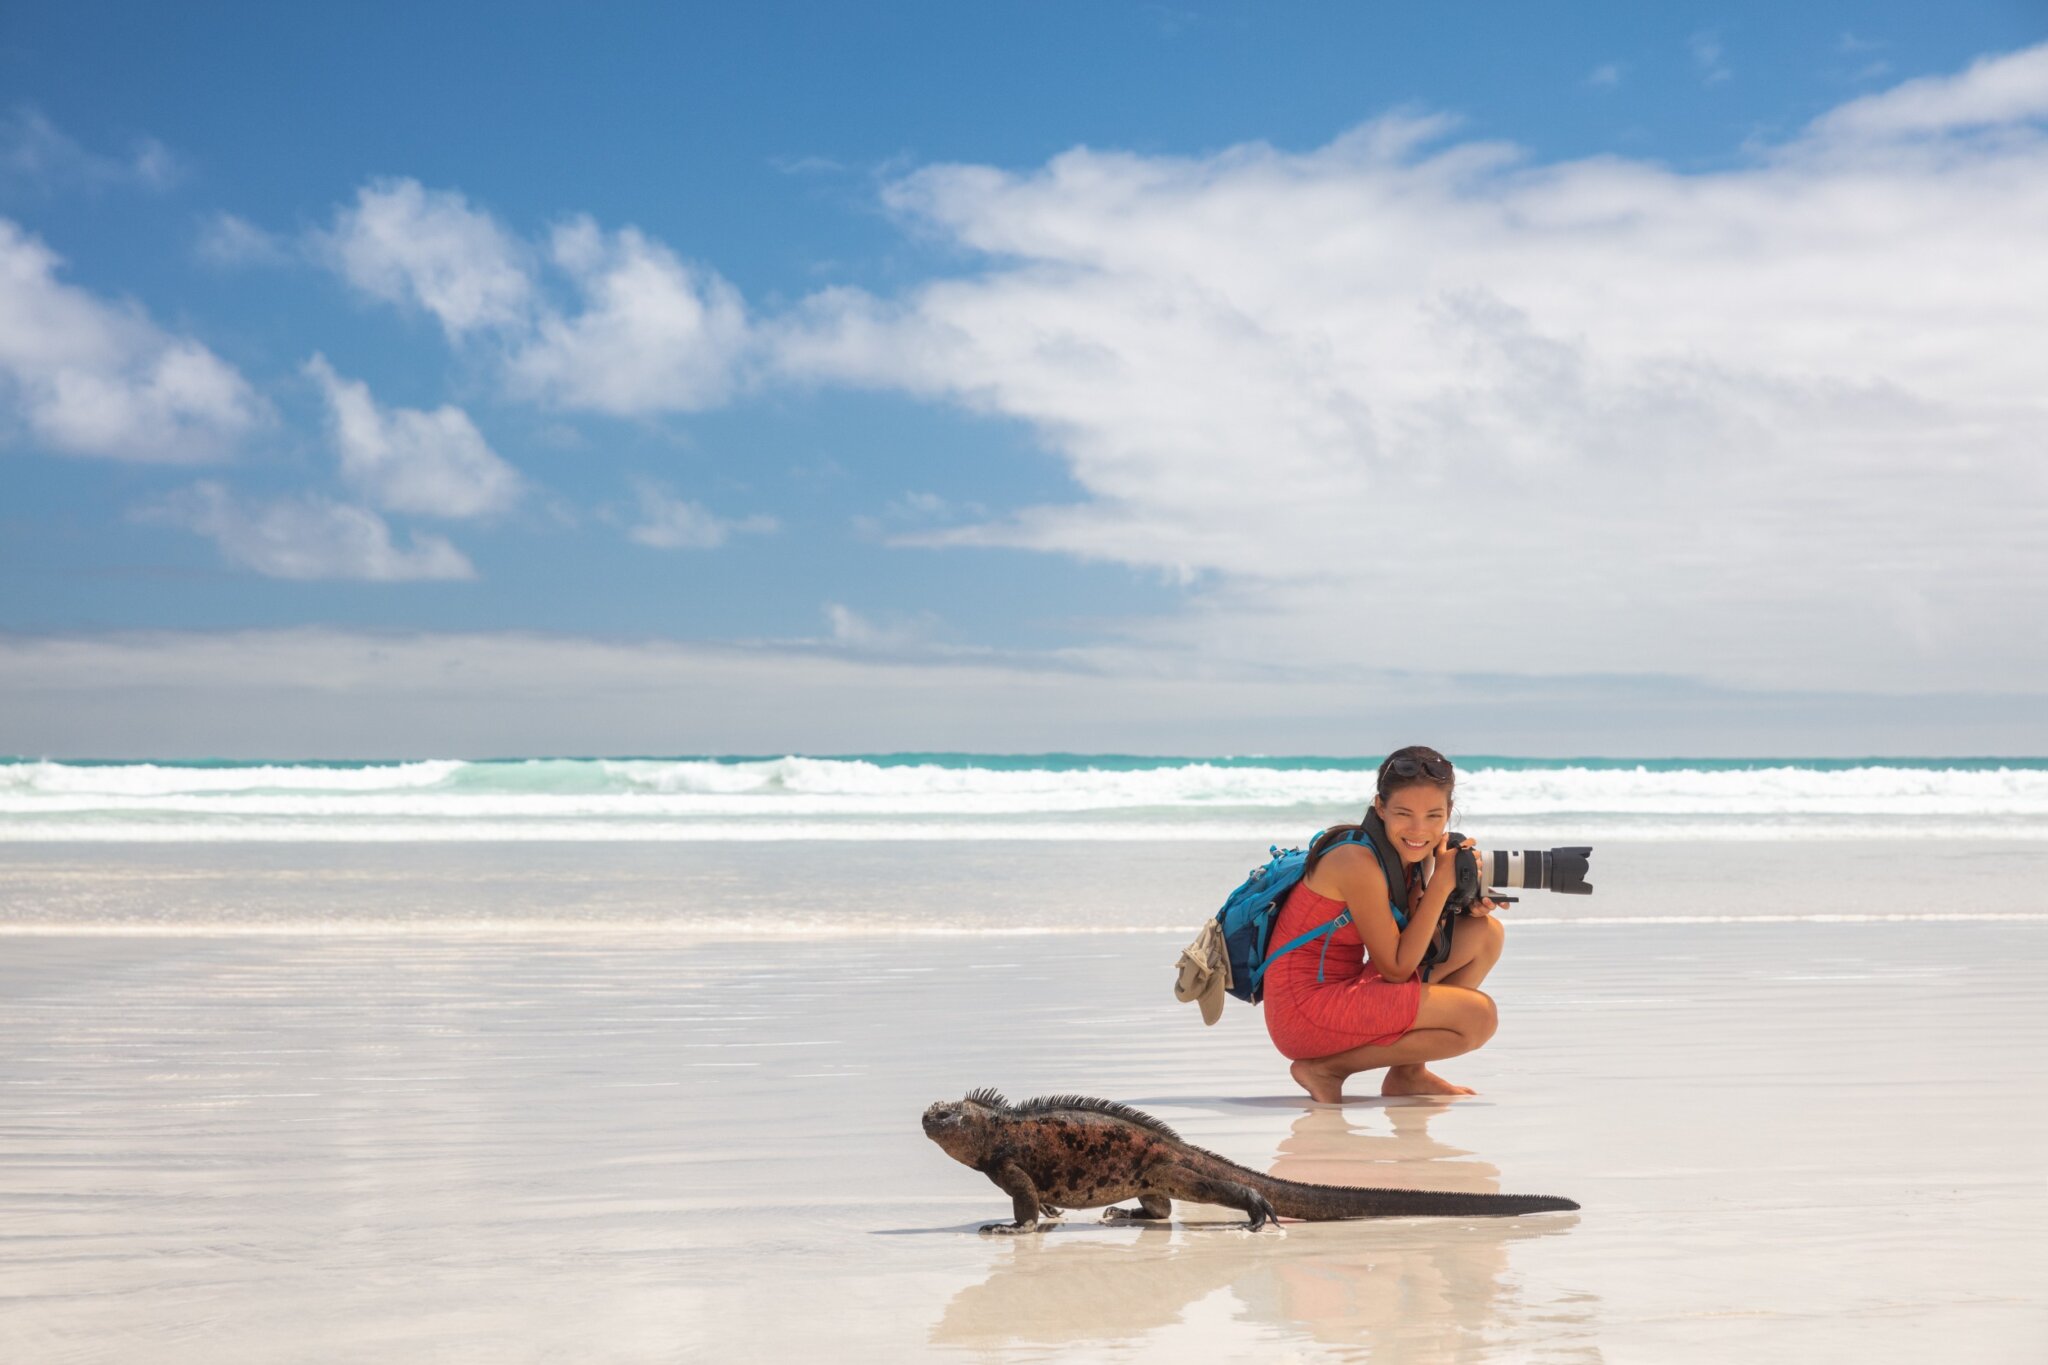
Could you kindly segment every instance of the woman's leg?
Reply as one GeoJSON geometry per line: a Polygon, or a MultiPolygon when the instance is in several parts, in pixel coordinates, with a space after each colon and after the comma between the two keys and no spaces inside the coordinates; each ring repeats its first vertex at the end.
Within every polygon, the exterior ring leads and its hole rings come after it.
{"type": "Polygon", "coordinates": [[[1459,1055],[1479,1047],[1491,1037],[1498,1023],[1494,1002],[1482,992],[1454,985],[1424,984],[1416,1020],[1409,1030],[1392,1044],[1360,1046],[1328,1057],[1294,1062],[1290,1074],[1316,1101],[1333,1103],[1341,1100],[1343,1080],[1358,1072],[1386,1067],[1389,1071],[1382,1094],[1469,1094],[1473,1091],[1447,1083],[1426,1070],[1424,1063],[1459,1055]]]}
{"type": "Polygon", "coordinates": [[[1477,989],[1500,958],[1504,942],[1504,926],[1498,915],[1472,916],[1458,916],[1453,925],[1451,949],[1447,958],[1432,971],[1429,983],[1477,989]]]}
{"type": "MultiPolygon", "coordinates": [[[[1461,988],[1475,992],[1499,959],[1504,943],[1504,925],[1497,916],[1460,916],[1453,922],[1450,952],[1444,962],[1432,970],[1430,985],[1461,988]]],[[[1472,1088],[1453,1084],[1418,1063],[1390,1065],[1382,1087],[1382,1095],[1473,1094],[1472,1088]]]]}

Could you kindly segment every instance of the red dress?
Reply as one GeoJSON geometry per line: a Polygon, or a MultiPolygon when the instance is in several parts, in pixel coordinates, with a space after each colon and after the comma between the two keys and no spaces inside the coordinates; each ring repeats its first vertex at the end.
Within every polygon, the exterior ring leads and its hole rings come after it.
{"type": "MultiPolygon", "coordinates": [[[[1313,941],[1272,961],[1264,978],[1263,1012],[1270,1035],[1278,1050],[1292,1061],[1320,1058],[1368,1044],[1383,1045],[1394,1042],[1412,1027],[1419,1010],[1422,982],[1418,973],[1399,983],[1388,983],[1371,967],[1355,926],[1347,924],[1325,939],[1313,941]]],[[[1311,890],[1305,882],[1296,887],[1283,906],[1269,943],[1275,948],[1343,913],[1345,904],[1311,890]]]]}

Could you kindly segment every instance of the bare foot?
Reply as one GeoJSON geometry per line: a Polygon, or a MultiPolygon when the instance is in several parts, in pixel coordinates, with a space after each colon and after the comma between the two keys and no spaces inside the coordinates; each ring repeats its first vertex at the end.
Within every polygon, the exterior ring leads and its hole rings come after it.
{"type": "Polygon", "coordinates": [[[1344,1074],[1323,1069],[1311,1061],[1294,1061],[1290,1068],[1291,1077],[1319,1103],[1341,1103],[1344,1074]]]}
{"type": "Polygon", "coordinates": [[[1474,1089],[1454,1084],[1438,1076],[1420,1064],[1406,1064],[1389,1067],[1382,1086],[1382,1096],[1439,1095],[1472,1095],[1477,1093],[1474,1089]]]}

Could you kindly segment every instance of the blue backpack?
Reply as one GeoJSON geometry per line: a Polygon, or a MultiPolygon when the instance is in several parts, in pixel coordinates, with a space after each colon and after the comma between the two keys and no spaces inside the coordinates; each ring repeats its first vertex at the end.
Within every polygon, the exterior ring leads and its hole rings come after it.
{"type": "MultiPolygon", "coordinates": [[[[1286,899],[1303,878],[1308,858],[1307,849],[1270,847],[1270,861],[1251,871],[1246,880],[1228,897],[1215,917],[1222,931],[1231,971],[1230,995],[1256,1005],[1262,1000],[1262,979],[1274,959],[1322,938],[1326,956],[1329,936],[1353,921],[1348,909],[1318,927],[1269,950],[1273,930],[1286,899]]],[[[1329,849],[1345,843],[1360,843],[1371,849],[1385,870],[1388,858],[1360,827],[1329,843],[1329,849]]],[[[1397,923],[1405,924],[1406,918],[1400,897],[1389,898],[1397,923]]]]}

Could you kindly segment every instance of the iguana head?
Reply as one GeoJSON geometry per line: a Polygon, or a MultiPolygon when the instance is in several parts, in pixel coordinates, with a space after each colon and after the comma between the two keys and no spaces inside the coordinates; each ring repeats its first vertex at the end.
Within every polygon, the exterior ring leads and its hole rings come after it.
{"type": "Polygon", "coordinates": [[[962,1100],[937,1102],[928,1107],[921,1120],[924,1133],[957,1160],[973,1167],[981,1160],[993,1121],[1007,1106],[1002,1097],[994,1091],[985,1089],[972,1092],[962,1100]]]}

